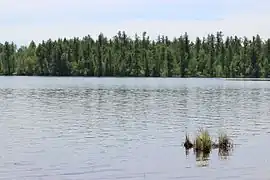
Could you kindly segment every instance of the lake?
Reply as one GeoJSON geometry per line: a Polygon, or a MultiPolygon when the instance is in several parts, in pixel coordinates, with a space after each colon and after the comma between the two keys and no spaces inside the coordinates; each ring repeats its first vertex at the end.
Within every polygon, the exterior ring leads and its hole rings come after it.
{"type": "Polygon", "coordinates": [[[52,77],[0,77],[0,107],[1,111],[0,122],[0,179],[25,179],[30,180],[43,179],[58,180],[62,179],[105,180],[123,179],[134,180],[200,179],[210,180],[215,179],[235,179],[239,180],[254,179],[270,179],[270,163],[268,159],[270,130],[270,81],[233,81],[222,79],[202,79],[154,78],[75,78],[64,77],[60,78],[52,77]],[[192,150],[187,155],[183,146],[185,134],[189,133],[193,141],[196,132],[200,127],[207,128],[215,141],[219,131],[224,131],[233,139],[234,149],[230,154],[221,156],[217,150],[213,150],[207,159],[201,160],[196,157],[192,150]]]}

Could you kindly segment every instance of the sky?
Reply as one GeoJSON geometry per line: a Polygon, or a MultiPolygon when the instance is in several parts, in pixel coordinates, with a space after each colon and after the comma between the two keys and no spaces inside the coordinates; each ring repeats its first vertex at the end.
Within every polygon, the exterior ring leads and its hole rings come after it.
{"type": "Polygon", "coordinates": [[[188,0],[94,0],[48,0],[44,1],[40,0],[0,0],[0,42],[8,41],[12,41],[19,45],[27,45],[33,40],[36,42],[49,39],[81,37],[90,35],[95,39],[101,31],[105,36],[110,38],[117,34],[118,31],[125,31],[128,36],[141,35],[145,30],[151,39],[155,40],[159,34],[168,36],[169,38],[178,37],[187,32],[191,40],[197,37],[203,37],[210,33],[215,33],[221,30],[225,36],[235,35],[251,37],[258,34],[263,38],[270,38],[270,23],[269,25],[270,13],[269,8],[270,0],[188,0]]]}

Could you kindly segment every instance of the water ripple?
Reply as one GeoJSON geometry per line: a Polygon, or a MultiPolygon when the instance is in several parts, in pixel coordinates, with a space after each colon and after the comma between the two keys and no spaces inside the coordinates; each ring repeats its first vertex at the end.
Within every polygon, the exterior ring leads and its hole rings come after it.
{"type": "Polygon", "coordinates": [[[245,82],[241,83],[219,80],[193,79],[160,79],[154,80],[117,78],[113,79],[87,79],[30,78],[23,84],[17,85],[21,78],[1,78],[0,89],[0,108],[1,112],[0,121],[0,137],[1,141],[0,152],[0,177],[4,179],[156,179],[242,179],[254,179],[267,177],[270,165],[263,154],[268,154],[269,146],[267,142],[269,138],[270,128],[269,116],[270,112],[270,84],[262,82],[245,82]],[[218,152],[214,152],[204,161],[199,161],[191,151],[187,156],[182,146],[186,131],[194,138],[197,129],[202,126],[207,128],[216,141],[219,130],[225,130],[233,139],[236,149],[228,156],[218,158],[218,152]]]}

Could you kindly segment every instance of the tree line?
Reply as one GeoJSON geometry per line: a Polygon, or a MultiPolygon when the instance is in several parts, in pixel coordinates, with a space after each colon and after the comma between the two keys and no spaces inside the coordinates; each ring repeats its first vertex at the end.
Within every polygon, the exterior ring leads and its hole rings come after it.
{"type": "Polygon", "coordinates": [[[269,76],[270,48],[270,39],[263,41],[259,35],[253,36],[251,40],[246,37],[228,36],[225,38],[221,31],[202,38],[197,37],[194,42],[190,40],[188,34],[186,33],[170,41],[167,36],[158,36],[156,40],[151,40],[145,31],[140,38],[137,33],[133,39],[127,36],[125,32],[119,31],[117,35],[110,39],[100,33],[95,41],[90,35],[80,39],[76,37],[69,39],[60,39],[53,41],[50,39],[37,44],[33,41],[27,46],[22,46],[18,48],[13,42],[8,42],[0,43],[0,75],[7,75],[66,76],[95,76],[99,77],[103,76],[140,77],[172,77],[176,76],[183,77],[224,77],[228,78],[245,77],[251,77],[256,78],[269,76]]]}

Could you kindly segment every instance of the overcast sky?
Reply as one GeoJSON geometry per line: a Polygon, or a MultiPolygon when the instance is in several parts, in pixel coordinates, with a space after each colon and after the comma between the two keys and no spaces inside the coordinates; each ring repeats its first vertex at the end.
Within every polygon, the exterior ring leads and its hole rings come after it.
{"type": "Polygon", "coordinates": [[[37,42],[50,38],[55,39],[59,37],[81,37],[89,34],[95,38],[101,32],[108,37],[116,35],[119,30],[126,31],[128,35],[141,34],[144,30],[152,38],[156,38],[158,34],[163,34],[172,37],[188,32],[191,38],[198,36],[203,36],[209,33],[214,33],[217,31],[223,31],[225,35],[252,36],[258,33],[263,37],[270,37],[270,13],[269,9],[270,1],[264,0],[191,0],[90,0],[8,0],[0,0],[0,42],[6,41],[13,41],[17,44],[27,44],[32,40],[37,42]]]}

